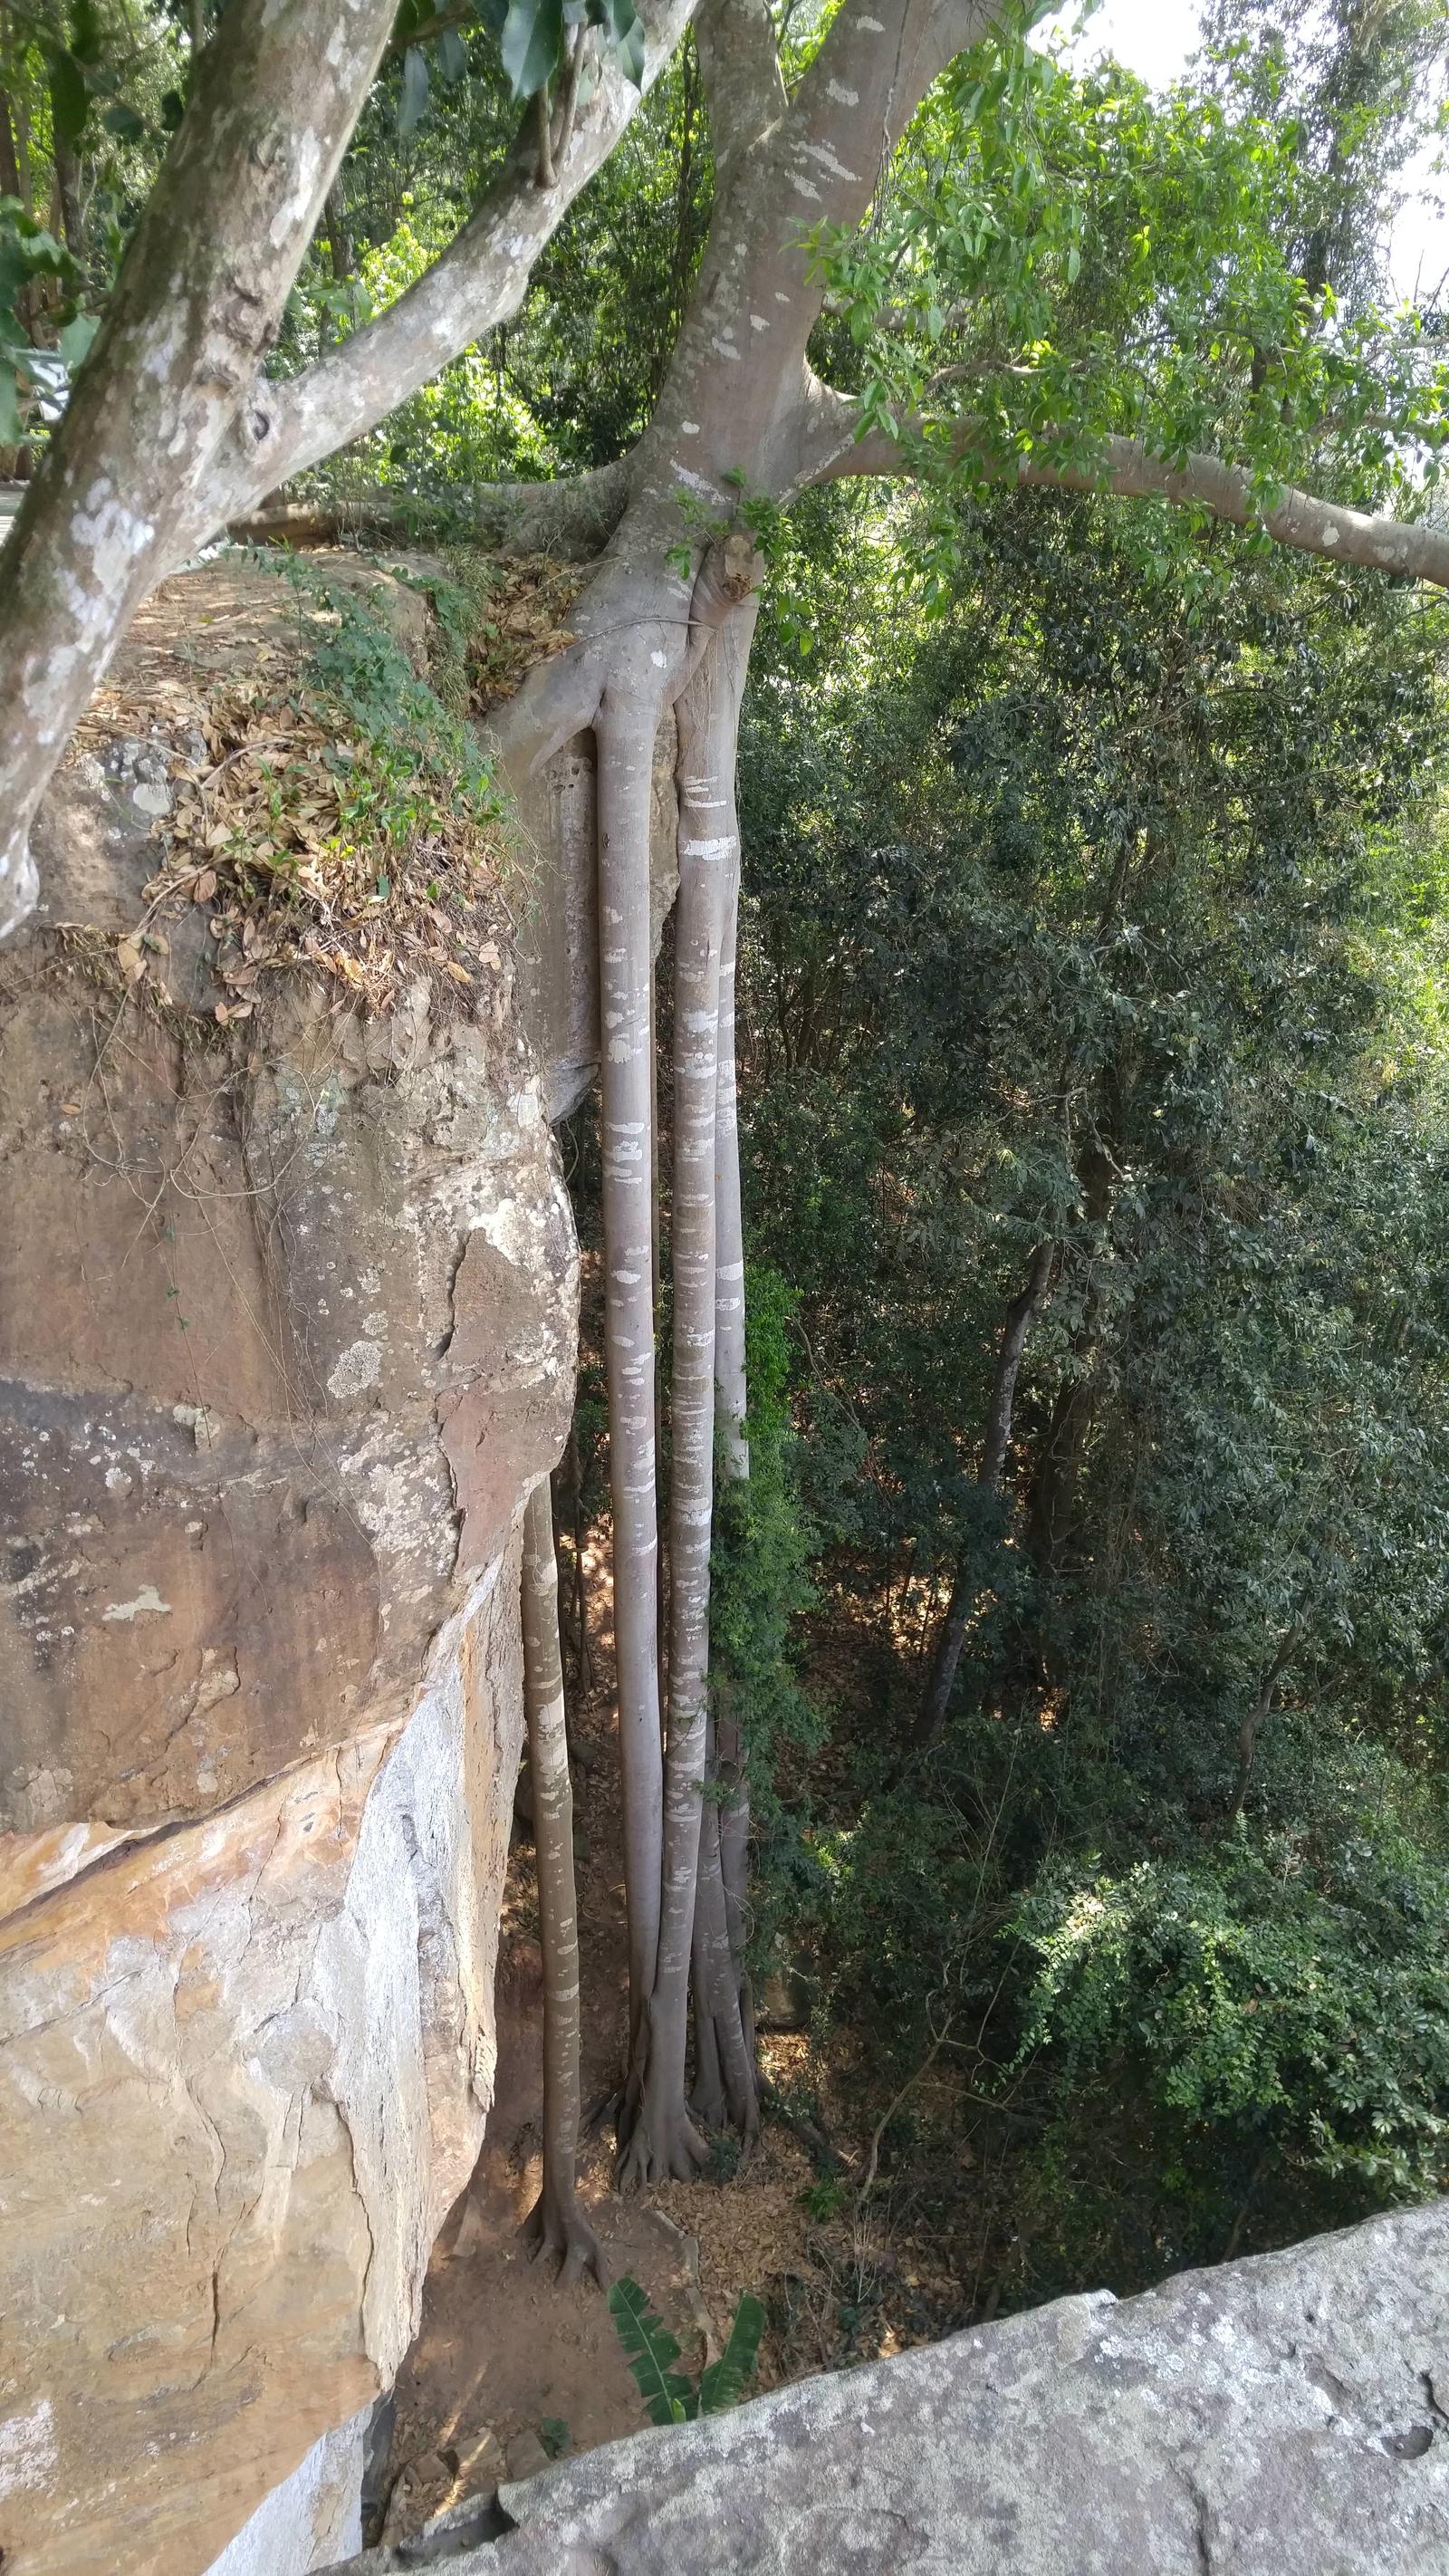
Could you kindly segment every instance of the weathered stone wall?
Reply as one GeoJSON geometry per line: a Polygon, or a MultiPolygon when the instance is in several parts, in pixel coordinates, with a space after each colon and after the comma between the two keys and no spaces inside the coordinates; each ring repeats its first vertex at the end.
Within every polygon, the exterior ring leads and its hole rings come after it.
{"type": "Polygon", "coordinates": [[[0,2539],[7,2576],[97,2568],[191,2576],[211,2565],[297,2576],[355,2539],[358,2420],[411,2339],[431,2239],[474,2162],[492,2087],[492,1970],[522,1721],[516,1598],[518,1521],[528,1489],[559,1453],[571,1408],[577,1289],[573,1230],[548,1122],[541,1054],[521,1028],[506,937],[464,1017],[439,1016],[419,983],[385,1024],[333,1008],[334,987],[273,975],[249,1023],[217,1030],[204,954],[171,957],[171,1006],[143,1017],[113,972],[114,941],[137,924],[165,791],[165,743],[141,742],[63,772],[41,833],[45,910],[0,956],[0,1575],[0,2539]]]}

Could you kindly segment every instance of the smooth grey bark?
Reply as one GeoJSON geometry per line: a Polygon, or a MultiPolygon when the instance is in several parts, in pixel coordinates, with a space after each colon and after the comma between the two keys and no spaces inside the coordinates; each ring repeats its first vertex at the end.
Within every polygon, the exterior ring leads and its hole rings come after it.
{"type": "MultiPolygon", "coordinates": [[[[1164,498],[1178,506],[1199,506],[1229,525],[1262,526],[1275,541],[1291,549],[1449,588],[1449,530],[1428,520],[1402,521],[1386,514],[1364,513],[1289,486],[1274,509],[1258,512],[1248,471],[1209,454],[1192,454],[1178,471],[1133,438],[1109,434],[1100,441],[1100,462],[1094,467],[1056,468],[1026,457],[1017,460],[1016,479],[1022,486],[1128,498],[1164,498]]],[[[880,430],[857,437],[858,406],[821,388],[802,462],[803,479],[810,483],[853,475],[899,475],[910,470],[899,444],[880,430]]],[[[962,423],[958,444],[966,451],[977,435],[970,422],[962,423]]]]}
{"type": "MultiPolygon", "coordinates": [[[[1026,1284],[1007,1310],[995,1362],[977,1484],[979,1490],[992,1495],[999,1490],[1009,1447],[1016,1385],[1029,1334],[1049,1293],[1055,1261],[1056,1245],[1045,1241],[1035,1252],[1026,1284]]],[[[929,1744],[944,1721],[969,1620],[973,1582],[970,1566],[963,1564],[957,1570],[935,1645],[928,1683],[911,1741],[917,1748],[929,1744]]]]}
{"type": "Polygon", "coordinates": [[[721,962],[716,1132],[716,1204],[717,1208],[716,1335],[717,1426],[722,1467],[729,1476],[748,1479],[745,1268],[739,1150],[736,1032],[736,990],[740,880],[739,830],[735,802],[735,774],[731,765],[730,790],[736,853],[727,899],[724,943],[721,962]]]}
{"type": "MultiPolygon", "coordinates": [[[[704,1951],[706,2012],[720,2062],[725,2115],[749,2142],[759,2133],[759,2109],[751,1986],[746,1962],[749,1820],[746,1750],[728,1685],[716,1688],[710,1768],[716,1792],[701,1859],[701,1899],[709,1925],[704,1951]]],[[[720,743],[715,767],[729,782],[729,818],[733,847],[721,961],[715,1136],[716,1254],[715,1310],[716,1446],[718,1471],[725,1480],[748,1480],[745,1275],[739,1151],[735,1010],[741,859],[736,793],[738,724],[745,670],[742,665],[727,740],[720,743]]]]}
{"type": "Polygon", "coordinates": [[[674,961],[672,1265],[673,1337],[671,1381],[669,1681],[661,1917],[655,1974],[647,2008],[647,2040],[641,2107],[622,2159],[621,2179],[645,2181],[670,2173],[687,2180],[708,2153],[686,2117],[685,2094],[689,1962],[695,1924],[706,1747],[715,1390],[715,1139],[720,970],[727,884],[734,860],[729,773],[720,776],[721,705],[737,704],[732,658],[742,683],[744,658],[730,620],[710,640],[676,708],[679,732],[679,886],[674,961]]]}
{"type": "Polygon", "coordinates": [[[606,1369],[610,1438],[615,1628],[630,1965],[631,2046],[637,2052],[657,1964],[664,1837],[657,1630],[658,1537],[655,1438],[655,1328],[652,1274],[651,1009],[649,826],[653,749],[662,708],[671,637],[655,623],[621,639],[610,684],[598,711],[597,825],[598,843],[606,1369]]]}
{"type": "Polygon", "coordinates": [[[543,2176],[540,2197],[525,2224],[525,2236],[535,2253],[558,2258],[560,2280],[568,2284],[587,2268],[603,2285],[603,2258],[577,2199],[576,2171],[580,2118],[580,1974],[574,1862],[572,1800],[558,1616],[558,1588],[549,1481],[545,1477],[534,1487],[525,1510],[521,1595],[524,1678],[544,1976],[543,2090],[543,2176]]]}

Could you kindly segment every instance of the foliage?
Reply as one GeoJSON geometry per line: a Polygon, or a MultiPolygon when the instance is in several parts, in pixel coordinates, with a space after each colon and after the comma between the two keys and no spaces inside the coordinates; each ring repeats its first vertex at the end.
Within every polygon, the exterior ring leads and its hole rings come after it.
{"type": "MultiPolygon", "coordinates": [[[[459,808],[479,824],[497,819],[501,809],[491,772],[475,737],[415,672],[382,616],[353,590],[318,572],[303,556],[283,557],[284,575],[308,601],[322,605],[327,617],[308,653],[307,682],[320,701],[345,713],[364,757],[350,760],[340,810],[341,827],[367,833],[388,848],[400,846],[416,833],[435,831],[459,808]]],[[[467,608],[454,586],[432,579],[427,592],[456,655],[467,608]]],[[[264,565],[275,561],[263,552],[255,559],[264,565]]]]}
{"type": "MultiPolygon", "coordinates": [[[[1420,315],[1385,316],[1341,303],[1329,271],[1323,181],[1313,166],[1311,121],[1291,111],[1279,58],[1229,41],[1218,49],[1211,83],[1182,81],[1160,102],[1116,64],[1075,76],[1026,44],[1024,32],[960,58],[921,109],[882,220],[865,233],[815,235],[816,266],[862,355],[861,429],[882,428],[909,454],[913,470],[949,492],[979,487],[1026,457],[1061,468],[1089,467],[1105,433],[1127,433],[1176,466],[1204,447],[1247,464],[1260,508],[1291,482],[1412,511],[1423,478],[1422,445],[1436,446],[1449,419],[1449,369],[1420,315]],[[1324,244],[1311,278],[1298,266],[1305,230],[1324,244]]],[[[1162,509],[1137,518],[1144,558],[1163,578],[1211,569],[1192,549],[1191,522],[1162,509]]],[[[944,599],[955,560],[953,509],[932,513],[928,597],[944,599]]]]}
{"type": "Polygon", "coordinates": [[[95,317],[82,310],[83,273],[69,251],[14,198],[0,197],[0,447],[18,444],[23,431],[47,427],[61,408],[71,373],[83,357],[96,328],[95,317]],[[40,293],[45,337],[37,337],[30,316],[40,293]]]}
{"type": "Polygon", "coordinates": [[[766,2314],[760,2302],[748,2291],[740,2297],[722,2353],[703,2369],[697,2381],[673,2368],[681,2353],[679,2343],[648,2304],[647,2294],[627,2275],[609,2288],[608,2305],[622,2346],[651,2420],[658,2425],[683,2422],[728,2409],[743,2400],[754,2374],[766,2314]]]}
{"type": "MultiPolygon", "coordinates": [[[[544,477],[558,461],[549,441],[512,385],[501,375],[485,347],[475,344],[431,379],[352,452],[346,474],[330,473],[331,483],[408,491],[457,506],[461,489],[509,473],[544,477]]],[[[357,273],[341,285],[312,268],[291,299],[290,326],[299,357],[345,337],[396,301],[427,269],[451,236],[452,221],[435,206],[427,214],[405,189],[397,223],[385,241],[362,249],[357,273]]]]}
{"type": "Polygon", "coordinates": [[[1297,2163],[1360,2184],[1365,2205],[1442,2190],[1449,2161],[1449,2004],[1443,1987],[1441,1930],[1449,1885],[1444,1846],[1433,1852],[1369,1805],[1327,1854],[1287,1831],[1256,1844],[1239,1831],[1194,1859],[1141,1861],[1119,1878],[1064,1864],[1045,1872],[1012,1923],[1033,1962],[1022,2048],[1053,2051],[1053,2081],[1074,2092],[1086,2082],[1146,2098],[1171,2134],[1192,2134],[1200,2161],[1211,2164],[1215,2132],[1280,2164],[1297,2163]]]}
{"type": "Polygon", "coordinates": [[[1432,1909],[1442,1876],[1449,1236],[1444,1223],[1445,651],[1443,619],[1398,594],[1266,559],[1232,536],[1198,540],[1233,566],[1205,583],[1154,575],[1107,506],[1027,495],[958,503],[959,571],[930,627],[895,588],[910,523],[875,501],[834,496],[796,514],[796,590],[822,602],[811,661],[767,611],[746,725],[747,914],[740,983],[747,1198],[751,1235],[791,1282],[810,1365],[795,1395],[808,1503],[824,1556],[813,1632],[832,1675],[852,1640],[830,1755],[790,1785],[816,1868],[776,1909],[810,1925],[827,2008],[906,2072],[945,2025],[938,2074],[999,2109],[1017,2166],[1006,2296],[1032,2299],[1103,2277],[1124,2285],[1437,2186],[1449,2090],[1423,1935],[1390,1897],[1432,1909]],[[983,1499],[974,1476],[1001,1320],[1043,1235],[1060,1247],[1054,1288],[1026,1349],[1002,1494],[983,1499]],[[906,1744],[948,1571],[966,1566],[975,1602],[948,1726],[926,1756],[906,1744]],[[1206,2071],[1245,2033],[1259,2043],[1250,2098],[1210,2097],[1206,2071]],[[1213,1937],[1184,1964],[1154,1952],[1169,1891],[1213,1937]],[[1360,2015],[1386,2033],[1381,2057],[1356,2037],[1360,2015]]]}

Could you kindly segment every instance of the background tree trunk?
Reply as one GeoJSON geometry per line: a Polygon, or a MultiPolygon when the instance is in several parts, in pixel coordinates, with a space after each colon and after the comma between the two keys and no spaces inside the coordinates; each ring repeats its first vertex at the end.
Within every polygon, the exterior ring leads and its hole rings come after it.
{"type": "MultiPolygon", "coordinates": [[[[995,1494],[999,1489],[1010,1441],[1016,1384],[1029,1333],[1049,1291],[1055,1259],[1055,1245],[1047,1241],[1036,1249],[1026,1285],[1007,1311],[994,1368],[977,1486],[984,1493],[995,1494]]],[[[917,1749],[930,1743],[944,1720],[969,1620],[974,1575],[964,1562],[956,1572],[947,1609],[938,1634],[927,1687],[911,1742],[917,1749]]]]}

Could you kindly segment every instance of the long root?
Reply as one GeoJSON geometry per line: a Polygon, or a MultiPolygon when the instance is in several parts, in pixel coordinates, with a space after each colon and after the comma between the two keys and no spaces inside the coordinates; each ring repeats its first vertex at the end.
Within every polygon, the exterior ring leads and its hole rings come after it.
{"type": "Polygon", "coordinates": [[[652,2129],[645,2107],[621,2147],[616,2170],[616,2188],[623,2192],[665,2180],[694,2181],[710,2161],[710,2148],[681,2108],[669,2121],[662,2123],[658,2138],[652,2129]]]}

